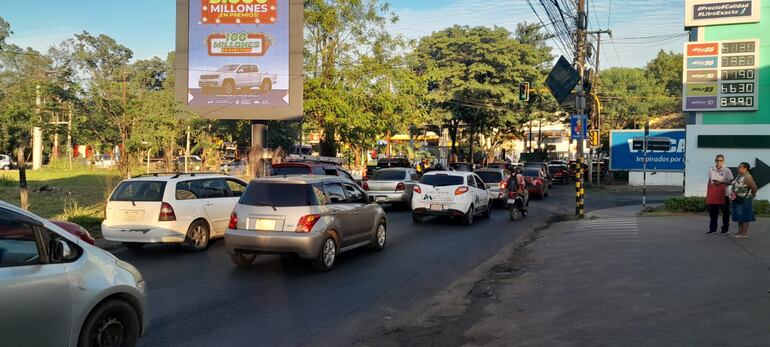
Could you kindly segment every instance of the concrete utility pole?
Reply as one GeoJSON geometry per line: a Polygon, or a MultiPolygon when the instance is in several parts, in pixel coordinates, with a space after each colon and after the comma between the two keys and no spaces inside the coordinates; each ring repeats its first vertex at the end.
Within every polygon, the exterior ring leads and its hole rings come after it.
{"type": "MultiPolygon", "coordinates": [[[[32,157],[33,165],[32,170],[39,170],[42,166],[42,129],[36,126],[32,128],[33,144],[33,159],[32,157]]],[[[42,103],[41,86],[36,84],[36,115],[38,118],[42,117],[42,103]]]]}
{"type": "Polygon", "coordinates": [[[578,115],[577,128],[579,134],[577,148],[577,160],[578,168],[576,172],[576,217],[580,219],[584,218],[584,198],[585,194],[584,183],[584,148],[585,140],[583,130],[583,117],[586,103],[585,96],[585,92],[583,88],[586,56],[587,17],[585,9],[586,7],[586,0],[578,0],[577,5],[576,30],[576,43],[575,47],[576,51],[574,64],[578,70],[581,78],[576,90],[577,94],[576,99],[576,107],[578,115]]]}
{"type": "Polygon", "coordinates": [[[72,102],[68,102],[68,110],[67,133],[67,141],[66,139],[67,147],[67,151],[69,166],[70,170],[72,167],[73,146],[72,141],[72,129],[73,107],[72,102]]]}

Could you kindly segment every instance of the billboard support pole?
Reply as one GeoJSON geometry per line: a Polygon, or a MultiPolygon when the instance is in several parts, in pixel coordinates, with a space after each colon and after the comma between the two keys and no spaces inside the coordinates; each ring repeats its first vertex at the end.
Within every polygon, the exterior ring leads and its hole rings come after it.
{"type": "Polygon", "coordinates": [[[642,200],[643,204],[643,208],[646,208],[647,186],[647,152],[648,148],[649,128],[649,120],[645,124],[645,134],[643,144],[643,198],[642,200]]]}

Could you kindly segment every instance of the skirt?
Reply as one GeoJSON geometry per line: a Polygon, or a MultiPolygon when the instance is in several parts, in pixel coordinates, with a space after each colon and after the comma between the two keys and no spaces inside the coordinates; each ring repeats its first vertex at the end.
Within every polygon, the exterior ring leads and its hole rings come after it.
{"type": "Polygon", "coordinates": [[[734,201],[732,203],[732,218],[734,222],[742,223],[747,222],[752,222],[756,221],[755,214],[753,207],[753,199],[749,198],[750,199],[744,199],[741,203],[734,201]]]}

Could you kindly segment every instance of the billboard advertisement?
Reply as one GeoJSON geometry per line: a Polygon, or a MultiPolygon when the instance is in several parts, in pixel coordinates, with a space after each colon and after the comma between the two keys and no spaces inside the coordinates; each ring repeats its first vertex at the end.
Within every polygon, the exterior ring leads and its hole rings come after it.
{"type": "MultiPolygon", "coordinates": [[[[667,137],[671,139],[671,150],[667,151],[648,151],[647,156],[647,171],[659,171],[680,172],[684,171],[685,157],[686,131],[683,129],[658,129],[656,130],[650,130],[650,137],[667,137]]],[[[642,150],[635,150],[633,147],[633,138],[644,136],[644,130],[612,130],[610,136],[610,171],[643,171],[644,161],[644,154],[642,150]]]]}
{"type": "Polygon", "coordinates": [[[730,24],[747,23],[757,23],[760,19],[761,0],[685,0],[685,26],[689,27],[730,24]]]}
{"type": "Polygon", "coordinates": [[[302,6],[302,2],[295,0],[177,0],[177,95],[192,111],[206,118],[225,119],[261,119],[268,120],[296,118],[302,115],[302,6]]]}

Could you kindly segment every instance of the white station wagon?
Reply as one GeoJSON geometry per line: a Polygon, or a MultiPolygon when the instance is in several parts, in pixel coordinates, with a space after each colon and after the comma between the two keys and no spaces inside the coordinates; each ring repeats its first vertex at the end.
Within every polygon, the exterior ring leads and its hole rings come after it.
{"type": "Polygon", "coordinates": [[[230,215],[248,183],[237,178],[224,175],[191,173],[193,174],[156,175],[144,175],[121,182],[114,190],[107,204],[106,218],[102,224],[102,233],[105,239],[122,243],[129,248],[141,248],[144,244],[157,243],[172,243],[183,244],[194,251],[206,249],[210,238],[223,237],[228,226],[230,215]]]}
{"type": "Polygon", "coordinates": [[[468,225],[472,224],[475,216],[480,214],[485,217],[489,217],[493,209],[491,196],[485,184],[475,173],[459,171],[435,171],[424,174],[413,189],[412,202],[412,218],[415,223],[422,223],[424,216],[433,215],[453,216],[460,218],[464,224],[468,225]]]}

